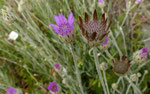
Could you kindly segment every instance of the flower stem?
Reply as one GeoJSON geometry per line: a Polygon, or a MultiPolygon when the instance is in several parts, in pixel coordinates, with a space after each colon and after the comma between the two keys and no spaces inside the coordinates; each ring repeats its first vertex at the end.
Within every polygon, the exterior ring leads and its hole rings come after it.
{"type": "Polygon", "coordinates": [[[104,79],[106,87],[108,94],[110,94],[109,89],[107,82],[106,74],[105,71],[103,71],[104,79]]]}
{"type": "Polygon", "coordinates": [[[82,83],[80,73],[78,67],[76,58],[75,53],[73,49],[73,45],[71,44],[70,43],[70,47],[73,58],[75,67],[76,75],[78,83],[80,88],[81,94],[84,94],[83,87],[82,88],[82,83]]]}
{"type": "Polygon", "coordinates": [[[93,50],[95,62],[97,73],[98,71],[99,78],[103,88],[104,92],[104,94],[107,94],[106,88],[103,80],[102,75],[98,62],[97,49],[98,48],[94,47],[93,50]]]}
{"type": "Polygon", "coordinates": [[[138,91],[138,94],[142,94],[142,93],[138,87],[127,77],[129,76],[125,76],[125,77],[134,89],[137,93],[138,91]]]}
{"type": "Polygon", "coordinates": [[[130,90],[131,84],[129,84],[127,90],[125,94],[128,94],[129,90],[130,90]]]}

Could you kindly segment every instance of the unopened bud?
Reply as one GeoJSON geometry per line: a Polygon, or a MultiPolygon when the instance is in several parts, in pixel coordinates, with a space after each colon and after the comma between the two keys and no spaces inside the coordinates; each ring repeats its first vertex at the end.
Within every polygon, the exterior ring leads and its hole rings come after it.
{"type": "Polygon", "coordinates": [[[118,84],[117,83],[113,83],[112,86],[112,88],[116,90],[118,88],[118,84]]]}
{"type": "Polygon", "coordinates": [[[103,63],[100,64],[100,69],[104,71],[107,70],[108,66],[107,64],[103,62],[103,63]]]}
{"type": "Polygon", "coordinates": [[[138,79],[138,78],[137,74],[134,74],[130,75],[131,82],[132,81],[137,81],[138,79]]]}
{"type": "Polygon", "coordinates": [[[137,73],[137,76],[140,77],[142,76],[141,73],[137,73]]]}

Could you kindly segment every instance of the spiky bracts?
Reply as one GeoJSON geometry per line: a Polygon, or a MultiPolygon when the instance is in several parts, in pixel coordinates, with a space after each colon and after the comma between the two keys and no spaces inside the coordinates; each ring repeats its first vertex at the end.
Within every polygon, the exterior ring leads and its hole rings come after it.
{"type": "Polygon", "coordinates": [[[98,46],[105,41],[106,37],[107,37],[109,32],[108,31],[111,23],[109,23],[108,27],[107,24],[107,19],[105,19],[105,14],[102,14],[101,20],[98,20],[98,18],[96,10],[95,10],[93,14],[93,20],[89,20],[88,15],[89,14],[85,13],[85,20],[84,22],[80,16],[79,15],[79,20],[78,24],[81,30],[82,34],[82,36],[85,42],[92,46],[98,46]]]}
{"type": "Polygon", "coordinates": [[[122,58],[118,57],[118,59],[116,60],[112,60],[113,62],[113,69],[112,67],[113,72],[119,76],[125,75],[129,70],[130,68],[130,62],[127,58],[126,56],[122,56],[122,58]]]}

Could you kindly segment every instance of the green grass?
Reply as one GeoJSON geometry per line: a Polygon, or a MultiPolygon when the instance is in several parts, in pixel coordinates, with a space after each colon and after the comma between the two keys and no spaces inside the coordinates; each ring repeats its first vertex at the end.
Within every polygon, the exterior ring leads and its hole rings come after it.
{"type": "MultiPolygon", "coordinates": [[[[30,94],[46,94],[48,85],[51,80],[58,83],[61,91],[65,94],[81,94],[76,78],[75,69],[71,52],[69,48],[69,44],[62,42],[59,38],[58,34],[54,33],[52,28],[47,23],[54,23],[54,15],[61,13],[67,17],[72,10],[75,17],[75,21],[74,28],[76,36],[75,41],[73,44],[75,52],[77,59],[78,67],[81,72],[82,83],[84,90],[87,94],[103,94],[103,90],[99,80],[94,62],[93,51],[90,54],[91,47],[83,41],[80,30],[78,24],[78,16],[84,17],[84,12],[87,12],[90,17],[95,9],[98,11],[99,20],[102,13],[101,9],[97,6],[97,0],[27,0],[23,8],[24,12],[19,12],[17,9],[17,4],[10,0],[4,3],[3,0],[0,0],[0,8],[5,8],[1,5],[5,5],[10,7],[8,8],[12,10],[8,12],[14,16],[9,24],[3,19],[1,13],[0,26],[0,88],[0,93],[5,94],[7,88],[12,87],[16,88],[22,92],[27,92],[30,94]],[[67,69],[67,74],[64,78],[60,76],[64,73],[63,72],[54,70],[53,65],[57,62],[67,69]],[[14,30],[19,33],[19,38],[15,41],[8,41],[8,34],[14,30]],[[63,79],[67,79],[67,83],[62,83],[63,79]]],[[[134,52],[141,49],[145,45],[140,41],[146,38],[142,31],[141,27],[143,23],[139,18],[143,14],[137,14],[143,11],[144,6],[137,5],[135,8],[130,11],[126,19],[125,18],[126,10],[123,4],[118,6],[123,6],[123,8],[116,8],[112,6],[113,2],[107,0],[104,10],[108,16],[112,23],[110,28],[111,32],[109,36],[112,43],[108,50],[111,56],[116,59],[120,54],[120,53],[125,55],[126,51],[129,59],[132,60],[132,56],[134,52]],[[135,20],[137,22],[138,26],[132,30],[130,26],[131,21],[133,13],[137,13],[135,20]],[[124,25],[122,27],[121,25],[125,19],[124,25]],[[123,34],[120,29],[117,29],[121,27],[123,31],[123,34]],[[115,11],[119,11],[119,13],[114,13],[115,11]],[[124,34],[125,38],[122,38],[124,34]],[[126,50],[124,45],[126,45],[126,50]]],[[[99,58],[99,63],[104,62],[108,63],[108,70],[106,71],[106,75],[108,83],[110,90],[112,90],[111,85],[117,81],[119,77],[114,74],[111,69],[112,59],[109,55],[102,50],[98,49],[98,54],[102,54],[99,58]]],[[[149,79],[149,74],[147,74],[144,81],[142,86],[140,88],[141,90],[148,85],[149,79]]],[[[143,74],[145,69],[150,70],[145,66],[139,71],[143,74]]],[[[119,84],[118,90],[122,91],[122,84],[119,84]]],[[[124,79],[125,87],[128,87],[128,82],[124,79]]],[[[144,94],[148,94],[149,89],[145,90],[144,94]]],[[[129,76],[134,73],[129,73],[128,76],[129,76]]],[[[125,90],[121,93],[125,94],[125,90]]],[[[130,90],[130,94],[134,91],[130,90]]]]}

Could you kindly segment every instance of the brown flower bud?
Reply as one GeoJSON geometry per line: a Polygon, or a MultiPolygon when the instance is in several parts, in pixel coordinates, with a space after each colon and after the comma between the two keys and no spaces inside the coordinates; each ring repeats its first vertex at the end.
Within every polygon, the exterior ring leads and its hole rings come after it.
{"type": "Polygon", "coordinates": [[[118,75],[119,76],[125,75],[129,70],[130,66],[130,61],[128,61],[126,56],[122,56],[122,58],[118,57],[118,60],[114,61],[116,60],[112,60],[113,62],[113,69],[112,69],[114,73],[118,75]]]}

